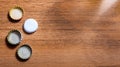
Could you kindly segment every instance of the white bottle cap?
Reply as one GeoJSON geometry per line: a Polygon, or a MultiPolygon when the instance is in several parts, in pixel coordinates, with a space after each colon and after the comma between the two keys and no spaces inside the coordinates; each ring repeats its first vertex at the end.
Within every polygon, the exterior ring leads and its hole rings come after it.
{"type": "Polygon", "coordinates": [[[14,45],[18,45],[22,39],[22,37],[21,33],[17,30],[13,30],[9,32],[7,36],[7,40],[9,44],[14,45]]]}
{"type": "Polygon", "coordinates": [[[23,15],[23,11],[22,8],[18,7],[13,7],[15,8],[10,9],[9,14],[10,18],[14,20],[20,20],[21,19],[23,15]]]}
{"type": "Polygon", "coordinates": [[[23,27],[25,32],[27,33],[31,33],[35,32],[38,28],[38,23],[35,19],[29,18],[31,19],[27,19],[24,24],[23,27]]]}
{"type": "Polygon", "coordinates": [[[24,45],[22,45],[22,46],[18,48],[17,53],[18,58],[22,60],[26,60],[30,58],[32,54],[32,50],[31,47],[26,44],[24,45]]]}

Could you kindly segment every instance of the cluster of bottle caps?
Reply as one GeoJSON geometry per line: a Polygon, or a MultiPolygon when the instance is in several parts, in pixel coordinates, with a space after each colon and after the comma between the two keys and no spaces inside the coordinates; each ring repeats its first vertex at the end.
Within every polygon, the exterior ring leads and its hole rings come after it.
{"type": "MultiPolygon", "coordinates": [[[[21,42],[23,37],[22,36],[21,32],[19,30],[13,29],[15,30],[11,30],[8,34],[6,38],[8,43],[10,44],[8,45],[17,46],[19,43],[20,45],[20,41],[21,42]]],[[[17,49],[16,54],[18,57],[19,58],[23,60],[27,60],[31,57],[32,53],[32,48],[28,45],[30,44],[25,44],[21,46],[17,49]]],[[[31,18],[27,18],[29,19],[26,19],[23,25],[23,29],[25,32],[30,34],[34,32],[38,29],[38,23],[35,19],[31,18]]],[[[17,21],[22,19],[23,17],[23,13],[24,15],[23,9],[20,7],[17,6],[13,7],[13,8],[9,10],[9,18],[13,20],[13,21],[17,21]]]]}

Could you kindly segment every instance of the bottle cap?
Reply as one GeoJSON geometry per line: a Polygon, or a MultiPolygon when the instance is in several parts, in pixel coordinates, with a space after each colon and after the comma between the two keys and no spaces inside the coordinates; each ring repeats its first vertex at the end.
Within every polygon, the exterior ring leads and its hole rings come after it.
{"type": "Polygon", "coordinates": [[[22,46],[18,48],[17,53],[18,58],[22,60],[26,60],[30,58],[32,54],[32,50],[30,46],[26,44],[24,45],[22,45],[22,46]]]}
{"type": "Polygon", "coordinates": [[[14,8],[10,9],[9,14],[10,18],[14,20],[20,20],[23,16],[23,9],[20,7],[12,7],[14,8]]]}
{"type": "Polygon", "coordinates": [[[9,32],[7,36],[7,42],[12,45],[17,45],[21,42],[22,38],[22,37],[21,33],[17,30],[13,30],[9,32]]]}
{"type": "Polygon", "coordinates": [[[38,28],[38,23],[35,19],[29,18],[31,19],[27,19],[24,24],[23,27],[25,32],[27,33],[31,33],[35,32],[38,28]]]}

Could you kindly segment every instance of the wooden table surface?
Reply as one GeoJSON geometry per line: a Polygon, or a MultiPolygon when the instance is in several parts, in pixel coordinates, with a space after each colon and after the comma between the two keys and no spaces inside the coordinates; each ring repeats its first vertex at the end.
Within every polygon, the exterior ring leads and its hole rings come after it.
{"type": "Polygon", "coordinates": [[[107,4],[103,4],[104,0],[0,0],[0,67],[120,67],[120,4],[119,0],[110,6],[109,4],[112,4],[109,2],[114,0],[106,0],[108,2],[107,4]],[[19,30],[23,34],[23,39],[19,45],[15,47],[11,47],[6,43],[5,39],[9,31],[15,29],[19,30]],[[27,43],[31,46],[33,51],[32,55],[30,59],[24,62],[17,59],[15,54],[17,49],[22,45],[27,43]],[[37,20],[39,24],[39,28],[38,29],[35,33],[31,34],[26,34],[23,30],[22,28],[24,21],[29,18],[33,18],[37,20]],[[20,21],[16,22],[10,21],[8,17],[8,11],[15,6],[20,6],[24,11],[24,15],[22,19],[20,21]]]}

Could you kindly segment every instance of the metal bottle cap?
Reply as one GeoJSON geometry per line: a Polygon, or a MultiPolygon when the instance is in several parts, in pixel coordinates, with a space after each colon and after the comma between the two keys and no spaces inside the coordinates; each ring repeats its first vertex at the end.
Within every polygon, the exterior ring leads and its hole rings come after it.
{"type": "Polygon", "coordinates": [[[17,45],[21,42],[22,38],[22,37],[21,33],[17,30],[12,30],[8,33],[7,38],[7,42],[12,45],[17,45]]]}
{"type": "Polygon", "coordinates": [[[32,53],[32,50],[30,46],[26,44],[22,45],[22,46],[18,48],[17,53],[18,58],[22,60],[27,60],[31,57],[32,53]]]}
{"type": "Polygon", "coordinates": [[[21,7],[15,6],[17,7],[13,7],[13,8],[9,10],[9,17],[14,20],[20,20],[23,16],[23,9],[21,7]]]}
{"type": "Polygon", "coordinates": [[[30,18],[26,20],[23,26],[24,31],[27,33],[31,33],[35,32],[38,28],[38,22],[34,19],[30,18]]]}

